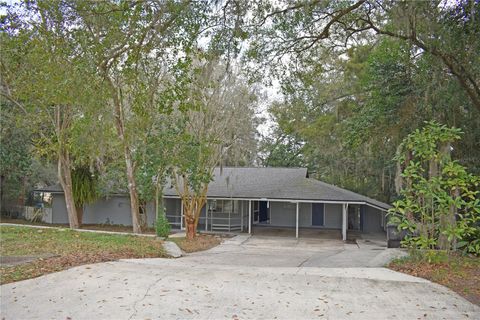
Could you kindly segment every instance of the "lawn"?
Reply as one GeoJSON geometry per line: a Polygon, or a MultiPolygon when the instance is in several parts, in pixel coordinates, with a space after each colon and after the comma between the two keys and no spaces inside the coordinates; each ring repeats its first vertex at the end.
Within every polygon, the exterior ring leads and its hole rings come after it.
{"type": "MultiPolygon", "coordinates": [[[[80,229],[109,231],[120,232],[133,233],[133,230],[131,226],[116,225],[106,224],[81,224],[80,229]]],[[[34,222],[23,219],[16,219],[1,217],[0,222],[3,223],[22,224],[27,225],[46,226],[53,227],[51,226],[58,227],[69,228],[69,224],[56,224],[41,222],[34,222]]],[[[155,229],[152,227],[148,227],[143,233],[150,234],[155,234],[155,229]]]]}
{"type": "Polygon", "coordinates": [[[444,285],[475,304],[480,305],[480,257],[460,255],[461,254],[448,254],[441,252],[430,251],[423,253],[417,252],[411,254],[407,257],[395,260],[389,265],[390,268],[397,271],[424,278],[437,283],[444,285]]]}
{"type": "Polygon", "coordinates": [[[20,265],[0,268],[0,284],[2,284],[37,277],[41,275],[66,269],[71,267],[85,264],[109,261],[126,258],[143,258],[166,257],[162,246],[162,242],[152,237],[144,237],[125,235],[118,235],[84,232],[78,232],[67,229],[42,229],[26,227],[0,226],[0,253],[1,257],[10,256],[54,255],[55,256],[37,260],[31,263],[20,265]]]}

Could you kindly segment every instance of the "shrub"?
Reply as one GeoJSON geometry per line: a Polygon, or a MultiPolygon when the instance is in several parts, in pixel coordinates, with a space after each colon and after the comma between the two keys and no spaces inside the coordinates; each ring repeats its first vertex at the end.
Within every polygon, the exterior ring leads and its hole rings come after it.
{"type": "Polygon", "coordinates": [[[430,249],[455,250],[460,249],[467,253],[480,254],[479,226],[480,220],[480,193],[478,189],[480,182],[480,177],[470,174],[459,162],[452,160],[450,155],[452,143],[460,138],[460,130],[444,126],[434,122],[429,122],[426,127],[411,134],[402,142],[397,157],[401,171],[398,178],[401,198],[394,203],[390,212],[392,216],[392,222],[397,223],[400,229],[407,230],[407,235],[402,244],[407,247],[414,249],[430,249]]]}
{"type": "Polygon", "coordinates": [[[156,224],[156,233],[158,237],[168,237],[169,234],[171,229],[170,223],[168,221],[165,215],[161,214],[157,217],[156,224]]]}

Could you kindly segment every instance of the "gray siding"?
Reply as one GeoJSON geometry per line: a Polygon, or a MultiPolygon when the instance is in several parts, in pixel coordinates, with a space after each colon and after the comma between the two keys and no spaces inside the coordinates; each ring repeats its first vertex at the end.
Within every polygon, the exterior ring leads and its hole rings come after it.
{"type": "Polygon", "coordinates": [[[53,194],[52,203],[52,223],[57,224],[67,224],[69,223],[68,216],[65,199],[63,194],[53,194]]]}
{"type": "MultiPolygon", "coordinates": [[[[84,224],[110,224],[130,226],[132,225],[130,206],[130,202],[128,196],[114,196],[107,199],[101,199],[92,204],[84,206],[83,221],[84,224]]],[[[63,194],[54,194],[52,202],[52,223],[65,224],[69,224],[65,200],[63,194]]],[[[153,203],[149,203],[147,206],[147,222],[149,226],[153,226],[155,219],[155,209],[153,203]]]]}
{"type": "Polygon", "coordinates": [[[324,226],[325,228],[340,229],[342,228],[342,205],[340,204],[325,204],[325,213],[324,226]]]}
{"type": "Polygon", "coordinates": [[[107,199],[101,199],[93,204],[85,206],[84,210],[83,223],[88,224],[108,224],[123,225],[127,226],[132,225],[132,222],[130,210],[130,202],[128,197],[124,196],[114,196],[107,199]]]}
{"type": "Polygon", "coordinates": [[[299,212],[299,227],[311,227],[312,225],[312,207],[311,203],[300,203],[299,212]]]}
{"type": "Polygon", "coordinates": [[[270,224],[274,226],[283,226],[294,227],[296,222],[296,204],[288,202],[270,202],[270,224]]]}
{"type": "Polygon", "coordinates": [[[379,210],[369,206],[366,206],[363,225],[363,231],[366,232],[378,232],[383,231],[382,222],[382,211],[379,210]]]}
{"type": "MultiPolygon", "coordinates": [[[[295,227],[296,204],[287,202],[270,202],[270,212],[271,220],[270,224],[273,226],[278,226],[295,227]]],[[[324,228],[341,229],[342,223],[342,208],[341,204],[325,204],[324,228]]],[[[312,207],[311,203],[300,203],[299,214],[299,227],[312,227],[312,217],[311,213],[312,207]]]]}

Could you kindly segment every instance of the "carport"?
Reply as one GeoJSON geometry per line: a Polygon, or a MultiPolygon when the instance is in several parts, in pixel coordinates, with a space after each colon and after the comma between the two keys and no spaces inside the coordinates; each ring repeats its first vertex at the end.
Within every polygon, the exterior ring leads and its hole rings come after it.
{"type": "MultiPolygon", "coordinates": [[[[280,235],[288,235],[296,238],[303,237],[323,237],[333,230],[334,235],[340,234],[342,240],[347,240],[347,231],[384,233],[386,224],[385,218],[389,205],[351,191],[308,177],[307,170],[302,168],[227,168],[215,169],[214,180],[210,183],[207,195],[207,203],[200,216],[198,230],[216,232],[264,232],[280,235]]],[[[174,187],[164,189],[167,217],[174,227],[184,228],[183,206],[174,187]]]]}
{"type": "Polygon", "coordinates": [[[341,203],[329,201],[295,201],[280,199],[261,199],[261,201],[255,200],[249,200],[248,224],[248,233],[252,233],[252,228],[254,228],[259,232],[271,235],[303,237],[313,237],[322,238],[326,235],[332,235],[337,234],[341,229],[341,239],[346,241],[348,231],[364,232],[362,231],[380,233],[384,231],[386,222],[385,217],[386,210],[382,208],[374,206],[365,202],[349,202],[341,203]],[[255,212],[257,208],[263,207],[255,205],[255,202],[266,202],[267,213],[263,215],[267,217],[263,222],[256,217],[263,214],[255,212]]]}

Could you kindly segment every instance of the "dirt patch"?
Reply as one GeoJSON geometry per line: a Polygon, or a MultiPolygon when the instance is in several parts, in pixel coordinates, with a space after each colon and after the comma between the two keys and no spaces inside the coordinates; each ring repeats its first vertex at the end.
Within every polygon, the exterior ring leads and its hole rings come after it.
{"type": "Polygon", "coordinates": [[[175,242],[184,252],[189,253],[207,250],[214,247],[218,245],[222,242],[222,237],[218,235],[198,234],[195,239],[191,240],[184,238],[171,238],[170,240],[175,242]]]}
{"type": "Polygon", "coordinates": [[[480,257],[464,256],[456,255],[452,255],[438,261],[429,262],[422,260],[407,258],[392,262],[389,266],[390,269],[411,275],[427,279],[445,286],[454,291],[476,305],[480,305],[480,257]]]}

